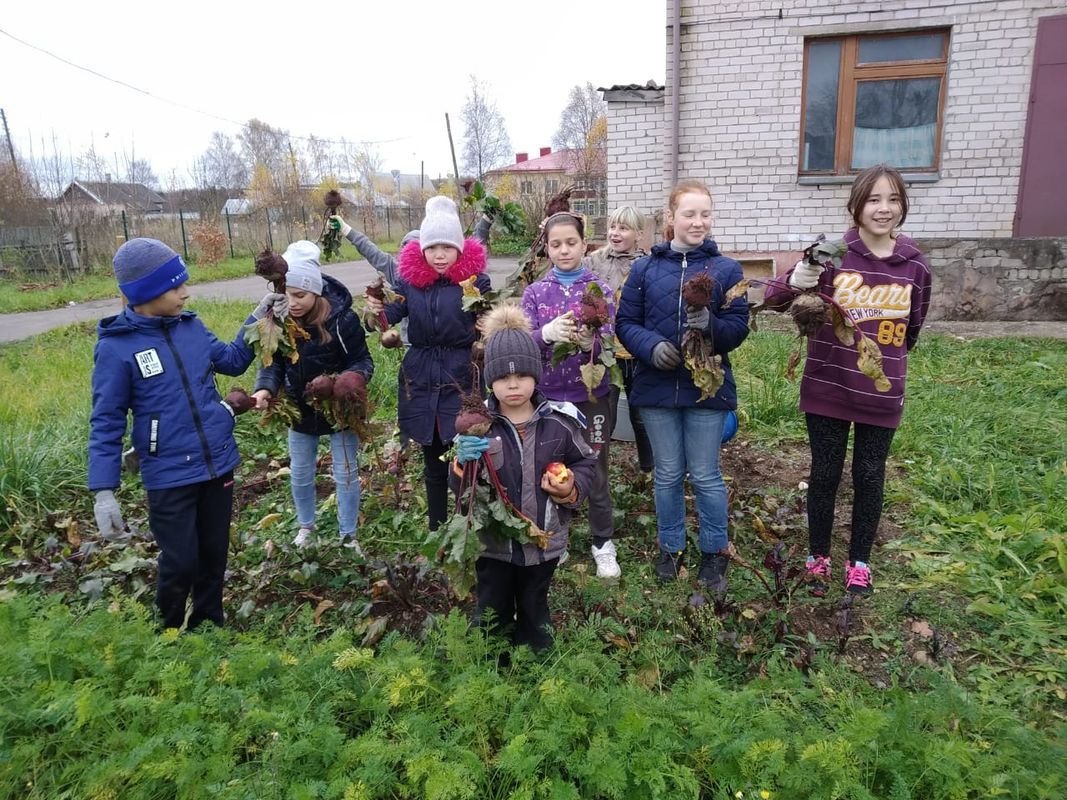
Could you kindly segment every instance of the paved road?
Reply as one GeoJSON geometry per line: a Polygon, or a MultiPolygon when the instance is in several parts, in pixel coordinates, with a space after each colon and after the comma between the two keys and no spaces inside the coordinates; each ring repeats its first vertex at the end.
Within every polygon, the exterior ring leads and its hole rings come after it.
{"type": "MultiPolygon", "coordinates": [[[[96,300],[52,310],[0,315],[0,343],[18,341],[70,323],[88,320],[96,320],[117,312],[121,306],[117,298],[96,300]]],[[[975,322],[931,321],[925,326],[926,331],[947,333],[968,338],[1008,337],[1019,336],[1051,338],[1067,340],[1067,321],[1007,322],[975,322]]],[[[239,299],[254,301],[261,298],[267,287],[262,279],[255,275],[245,278],[192,285],[194,310],[196,298],[239,299]]],[[[374,270],[365,260],[327,265],[323,271],[340,279],[354,294],[358,294],[374,276],[374,270]]],[[[490,257],[487,270],[496,288],[516,267],[515,257],[490,257]]]]}
{"type": "MultiPolygon", "coordinates": [[[[121,306],[117,297],[91,301],[51,310],[0,315],[0,343],[15,342],[75,322],[99,319],[118,312],[121,306]]],[[[263,279],[253,275],[246,278],[197,284],[190,287],[193,297],[191,308],[195,310],[197,298],[259,300],[268,288],[263,279]]],[[[365,260],[325,265],[324,272],[338,278],[355,294],[359,294],[376,273],[365,260]]],[[[487,270],[495,287],[518,266],[515,257],[490,257],[487,270]]]]}

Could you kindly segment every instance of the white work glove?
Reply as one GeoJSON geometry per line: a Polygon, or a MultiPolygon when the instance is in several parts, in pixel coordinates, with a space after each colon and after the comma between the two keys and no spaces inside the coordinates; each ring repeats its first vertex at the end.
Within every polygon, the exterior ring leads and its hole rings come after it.
{"type": "Polygon", "coordinates": [[[347,238],[352,229],[339,215],[332,215],[329,219],[329,224],[332,229],[338,231],[342,236],[347,238]]]}
{"type": "Polygon", "coordinates": [[[804,260],[800,260],[795,266],[789,278],[789,284],[793,287],[799,289],[811,289],[818,285],[820,276],[824,269],[823,266],[811,264],[804,260]]]}
{"type": "Polygon", "coordinates": [[[652,364],[655,368],[666,371],[672,370],[678,367],[681,363],[681,354],[677,347],[672,343],[668,341],[663,341],[654,346],[651,356],[652,364]]]}
{"type": "Polygon", "coordinates": [[[268,312],[272,312],[275,319],[281,320],[288,316],[288,298],[286,294],[282,293],[275,293],[271,292],[266,294],[253,312],[252,316],[257,320],[262,319],[266,316],[268,312]]]}
{"type": "Polygon", "coordinates": [[[541,331],[542,338],[545,343],[560,342],[574,342],[577,336],[576,326],[573,311],[568,311],[545,324],[541,331]]]}
{"type": "Polygon", "coordinates": [[[124,523],[119,506],[112,490],[101,490],[96,492],[94,504],[94,514],[100,535],[105,539],[114,539],[122,537],[124,530],[124,523]]]}
{"type": "Polygon", "coordinates": [[[582,352],[589,352],[592,350],[594,341],[594,330],[582,324],[577,329],[574,341],[582,352]]]}

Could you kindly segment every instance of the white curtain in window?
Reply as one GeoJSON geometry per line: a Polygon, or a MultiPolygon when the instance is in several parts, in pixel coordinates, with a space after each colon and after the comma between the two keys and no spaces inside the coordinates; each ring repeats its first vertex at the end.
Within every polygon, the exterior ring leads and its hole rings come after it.
{"type": "Polygon", "coordinates": [[[904,128],[867,128],[855,127],[854,132],[852,159],[852,167],[857,170],[881,163],[885,163],[897,167],[931,167],[934,163],[934,148],[936,133],[936,122],[924,125],[904,128]]]}

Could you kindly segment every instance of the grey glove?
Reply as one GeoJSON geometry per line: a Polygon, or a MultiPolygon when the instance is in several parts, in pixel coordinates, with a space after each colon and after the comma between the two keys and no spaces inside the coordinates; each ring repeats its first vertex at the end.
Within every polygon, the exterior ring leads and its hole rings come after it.
{"type": "Polygon", "coordinates": [[[789,278],[789,284],[793,287],[799,289],[811,289],[818,285],[819,278],[824,269],[822,266],[811,264],[803,260],[796,264],[789,278]]]}
{"type": "Polygon", "coordinates": [[[655,368],[666,371],[676,369],[681,363],[681,355],[677,347],[672,343],[668,341],[664,341],[656,344],[651,354],[652,364],[655,368]]]}
{"type": "Polygon", "coordinates": [[[120,538],[124,531],[124,523],[119,506],[112,490],[100,490],[95,493],[94,514],[100,535],[105,539],[111,539],[120,538]]]}
{"type": "Polygon", "coordinates": [[[272,312],[273,316],[277,319],[281,320],[288,316],[288,299],[286,294],[282,293],[275,293],[271,292],[266,294],[253,312],[252,316],[257,320],[262,319],[266,316],[268,312],[272,312]]]}
{"type": "Polygon", "coordinates": [[[708,308],[694,309],[692,306],[687,309],[687,319],[686,323],[689,328],[694,329],[703,330],[707,328],[710,322],[710,312],[708,308]]]}

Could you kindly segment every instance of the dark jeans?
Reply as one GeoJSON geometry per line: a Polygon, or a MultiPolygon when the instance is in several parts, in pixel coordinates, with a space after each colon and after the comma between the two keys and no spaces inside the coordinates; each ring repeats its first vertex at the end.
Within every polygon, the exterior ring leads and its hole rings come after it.
{"type": "Polygon", "coordinates": [[[227,560],[234,485],[233,474],[230,472],[215,479],[186,486],[148,491],[149,523],[159,548],[158,565],[157,602],[165,627],[179,628],[185,623],[187,599],[192,595],[192,611],[188,620],[188,628],[193,629],[206,620],[221,626],[224,621],[222,604],[223,584],[227,560]]]}
{"type": "Polygon", "coordinates": [[[427,498],[429,530],[435,530],[448,518],[448,476],[450,464],[440,458],[448,450],[452,443],[442,443],[439,433],[435,430],[433,443],[422,446],[424,465],[424,481],[427,498]]]}
{"type": "MultiPolygon", "coordinates": [[[[654,463],[651,445],[640,414],[640,409],[628,402],[629,416],[631,427],[634,433],[639,466],[642,472],[650,473],[653,468],[654,463]]],[[[618,360],[628,401],[630,400],[633,381],[637,365],[636,359],[631,358],[618,360]]],[[[611,396],[612,400],[612,420],[617,419],[618,415],[619,389],[613,387],[611,396]]]]}
{"type": "Polygon", "coordinates": [[[542,564],[523,566],[499,560],[483,557],[476,560],[476,590],[477,604],[471,624],[484,626],[483,614],[488,609],[492,609],[495,615],[490,632],[508,637],[515,646],[526,644],[538,651],[548,648],[553,642],[548,604],[548,589],[559,559],[553,559],[542,564]]]}
{"type": "MultiPolygon", "coordinates": [[[[854,424],[849,421],[807,413],[806,418],[812,457],[811,472],[807,497],[810,553],[814,555],[829,556],[836,498],[845,459],[850,427],[854,424]]],[[[868,562],[882,512],[886,461],[895,429],[856,423],[852,464],[853,498],[852,521],[848,560],[868,562]]]]}

